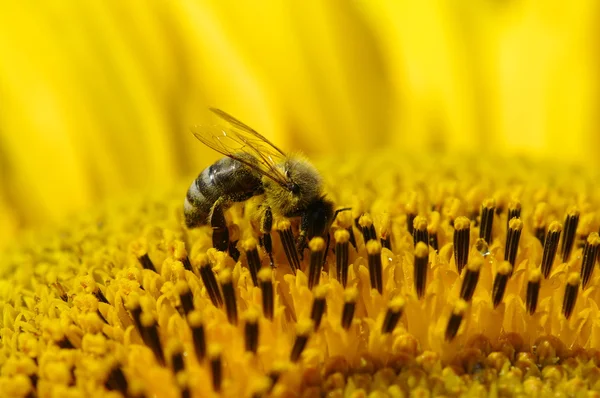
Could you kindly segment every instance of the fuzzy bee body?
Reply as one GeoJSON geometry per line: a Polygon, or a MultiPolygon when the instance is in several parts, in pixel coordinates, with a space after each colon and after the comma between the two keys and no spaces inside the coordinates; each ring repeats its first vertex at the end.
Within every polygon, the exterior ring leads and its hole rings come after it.
{"type": "Polygon", "coordinates": [[[261,240],[273,263],[270,236],[274,214],[286,217],[301,217],[300,230],[296,245],[301,255],[309,240],[316,236],[328,237],[328,231],[334,217],[333,203],[322,194],[322,182],[320,174],[306,159],[299,155],[288,156],[264,137],[248,126],[221,110],[210,109],[226,123],[226,127],[203,127],[194,131],[194,135],[206,145],[226,156],[203,170],[189,188],[184,203],[184,213],[186,225],[190,228],[203,225],[211,225],[213,232],[213,246],[219,250],[226,251],[229,244],[228,232],[224,211],[234,202],[243,202],[257,195],[262,195],[260,208],[261,240]]]}
{"type": "Polygon", "coordinates": [[[248,166],[234,159],[225,157],[203,170],[193,182],[188,190],[184,204],[184,213],[186,225],[189,228],[206,225],[210,222],[209,217],[214,204],[220,197],[225,197],[234,202],[243,202],[256,195],[262,194],[264,191],[262,187],[261,176],[248,166]]]}

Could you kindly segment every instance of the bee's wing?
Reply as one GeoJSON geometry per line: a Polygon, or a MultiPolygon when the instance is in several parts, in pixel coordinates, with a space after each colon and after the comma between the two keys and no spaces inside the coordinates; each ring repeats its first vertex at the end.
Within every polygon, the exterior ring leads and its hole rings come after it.
{"type": "Polygon", "coordinates": [[[283,162],[286,154],[278,148],[263,136],[239,120],[219,109],[211,108],[209,109],[227,123],[225,125],[209,126],[197,126],[192,129],[194,136],[207,146],[222,154],[247,165],[261,174],[266,176],[283,186],[287,186],[287,179],[277,165],[283,162]]]}

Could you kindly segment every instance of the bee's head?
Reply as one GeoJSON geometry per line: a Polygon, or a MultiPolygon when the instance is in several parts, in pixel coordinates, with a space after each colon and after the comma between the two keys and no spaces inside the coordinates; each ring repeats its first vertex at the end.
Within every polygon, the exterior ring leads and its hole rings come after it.
{"type": "Polygon", "coordinates": [[[291,216],[303,210],[310,204],[320,197],[322,189],[322,183],[321,178],[317,170],[306,160],[297,156],[287,158],[281,166],[281,170],[285,176],[286,180],[285,184],[279,184],[267,178],[262,179],[268,205],[275,211],[285,216],[291,216]]]}

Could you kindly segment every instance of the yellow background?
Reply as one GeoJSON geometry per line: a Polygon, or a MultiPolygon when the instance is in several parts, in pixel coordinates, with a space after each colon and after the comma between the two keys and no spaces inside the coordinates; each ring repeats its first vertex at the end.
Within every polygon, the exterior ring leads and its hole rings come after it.
{"type": "Polygon", "coordinates": [[[598,132],[600,23],[600,1],[452,0],[426,1],[171,1],[167,0],[57,1],[3,1],[0,16],[0,240],[3,244],[19,230],[57,221],[107,198],[142,190],[162,189],[195,174],[218,157],[192,138],[189,127],[207,120],[207,106],[221,107],[265,134],[286,149],[300,149],[312,155],[374,151],[380,147],[395,147],[402,151],[496,151],[585,162],[596,166],[600,141],[598,132]]]}

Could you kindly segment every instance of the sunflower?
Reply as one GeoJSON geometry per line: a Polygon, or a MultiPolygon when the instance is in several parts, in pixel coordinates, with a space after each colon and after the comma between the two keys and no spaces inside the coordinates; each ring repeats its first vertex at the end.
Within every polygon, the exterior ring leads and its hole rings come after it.
{"type": "Polygon", "coordinates": [[[159,397],[252,396],[594,396],[599,388],[598,256],[600,233],[596,119],[597,91],[597,6],[593,1],[569,5],[553,2],[424,2],[418,5],[393,2],[250,3],[197,1],[139,4],[135,2],[6,4],[0,16],[0,211],[0,238],[5,249],[0,259],[0,393],[12,397],[155,396],[159,397]],[[227,211],[230,240],[226,251],[214,250],[210,227],[186,228],[183,218],[184,192],[198,173],[219,157],[192,137],[190,126],[208,122],[207,106],[224,108],[286,149],[306,151],[323,177],[326,196],[340,209],[328,235],[312,239],[303,253],[295,252],[298,220],[275,215],[272,233],[273,265],[265,248],[264,236],[250,218],[260,197],[227,211]]]}

